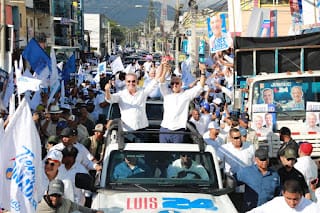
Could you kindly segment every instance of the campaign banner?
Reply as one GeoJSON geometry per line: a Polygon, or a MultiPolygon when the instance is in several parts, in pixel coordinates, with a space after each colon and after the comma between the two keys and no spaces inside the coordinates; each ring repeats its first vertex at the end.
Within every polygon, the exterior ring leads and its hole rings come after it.
{"type": "MultiPolygon", "coordinates": [[[[211,17],[210,18],[210,28],[209,27],[207,28],[212,30],[212,35],[209,38],[209,43],[210,53],[214,53],[220,51],[226,50],[233,46],[233,42],[232,38],[230,34],[227,30],[226,19],[226,15],[224,14],[217,14],[211,17]]],[[[211,32],[208,32],[208,37],[211,33],[211,32]]]]}

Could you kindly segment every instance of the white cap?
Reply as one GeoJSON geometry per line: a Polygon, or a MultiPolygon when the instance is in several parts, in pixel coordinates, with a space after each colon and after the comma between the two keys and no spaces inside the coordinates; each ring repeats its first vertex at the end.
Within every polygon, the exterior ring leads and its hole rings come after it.
{"type": "Polygon", "coordinates": [[[54,161],[57,161],[62,162],[62,160],[63,156],[61,151],[57,150],[50,150],[45,159],[50,159],[54,161]]]}
{"type": "Polygon", "coordinates": [[[220,127],[218,123],[214,121],[210,122],[208,125],[208,129],[215,129],[220,130],[220,127]]]}
{"type": "Polygon", "coordinates": [[[222,102],[221,98],[216,98],[213,100],[213,104],[214,103],[218,105],[222,103],[222,102]]]}

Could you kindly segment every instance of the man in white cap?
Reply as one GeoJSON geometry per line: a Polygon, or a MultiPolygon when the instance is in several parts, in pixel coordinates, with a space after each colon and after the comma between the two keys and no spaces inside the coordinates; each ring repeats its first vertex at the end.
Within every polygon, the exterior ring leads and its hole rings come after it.
{"type": "Polygon", "coordinates": [[[214,121],[211,121],[208,126],[208,130],[203,136],[204,139],[207,144],[212,146],[217,149],[219,147],[223,144],[223,140],[220,136],[219,138],[220,128],[220,127],[218,123],[214,121]]]}
{"type": "MultiPolygon", "coordinates": [[[[44,195],[46,191],[50,182],[56,179],[58,179],[59,168],[61,164],[63,155],[61,151],[56,150],[53,150],[49,151],[43,162],[44,164],[44,172],[42,176],[41,182],[41,184],[42,182],[40,190],[44,195]]],[[[70,180],[65,180],[65,187],[66,197],[71,200],[73,201],[74,200],[72,184],[70,180]]],[[[39,200],[42,198],[38,198],[39,200]]]]}
{"type": "Polygon", "coordinates": [[[51,213],[59,213],[76,212],[74,211],[85,213],[103,213],[103,211],[100,211],[81,206],[77,204],[66,198],[65,197],[64,195],[66,195],[64,182],[58,179],[51,181],[48,187],[48,191],[47,192],[43,197],[37,208],[36,212],[39,213],[44,213],[42,212],[51,213]]]}

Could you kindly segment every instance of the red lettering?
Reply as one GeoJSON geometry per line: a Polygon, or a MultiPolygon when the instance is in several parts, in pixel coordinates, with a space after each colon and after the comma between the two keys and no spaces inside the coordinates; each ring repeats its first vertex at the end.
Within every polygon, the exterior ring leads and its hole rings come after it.
{"type": "Polygon", "coordinates": [[[146,209],[157,209],[158,207],[157,198],[155,197],[145,197],[143,198],[127,198],[126,205],[128,210],[146,209]]]}
{"type": "Polygon", "coordinates": [[[134,209],[142,209],[142,198],[134,198],[134,209]]]}
{"type": "Polygon", "coordinates": [[[156,197],[153,197],[149,198],[149,200],[150,204],[149,202],[149,208],[152,209],[157,209],[158,208],[157,205],[157,198],[156,197]]]}
{"type": "Polygon", "coordinates": [[[132,209],[131,205],[129,204],[131,203],[130,200],[132,199],[128,198],[127,199],[127,209],[130,209],[128,210],[132,209]]]}

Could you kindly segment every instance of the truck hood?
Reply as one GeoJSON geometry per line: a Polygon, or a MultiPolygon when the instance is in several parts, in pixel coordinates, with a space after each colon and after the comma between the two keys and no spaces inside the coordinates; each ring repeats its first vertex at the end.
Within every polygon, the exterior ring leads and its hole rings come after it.
{"type": "Polygon", "coordinates": [[[164,213],[172,212],[173,213],[196,212],[214,212],[221,213],[219,212],[230,213],[237,212],[232,203],[227,195],[213,196],[207,194],[193,193],[163,193],[153,192],[137,193],[123,192],[108,190],[98,194],[94,196],[92,206],[92,208],[102,210],[106,213],[138,212],[153,213],[151,212],[164,213]]]}

